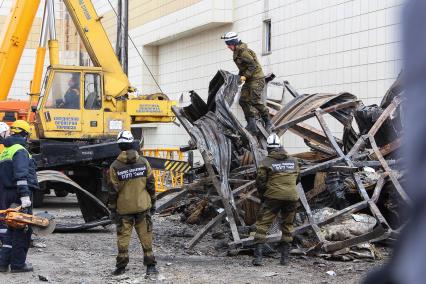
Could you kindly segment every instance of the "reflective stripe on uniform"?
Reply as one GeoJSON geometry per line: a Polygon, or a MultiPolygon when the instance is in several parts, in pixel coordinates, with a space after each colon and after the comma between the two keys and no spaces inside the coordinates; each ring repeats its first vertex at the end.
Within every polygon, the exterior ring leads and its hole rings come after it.
{"type": "Polygon", "coordinates": [[[5,234],[7,231],[7,229],[0,229],[0,234],[5,234]]]}
{"type": "Polygon", "coordinates": [[[28,184],[27,180],[18,180],[16,184],[18,186],[27,186],[28,184]]]}
{"type": "Polygon", "coordinates": [[[12,246],[10,245],[2,245],[2,248],[8,248],[12,249],[12,246]]]}

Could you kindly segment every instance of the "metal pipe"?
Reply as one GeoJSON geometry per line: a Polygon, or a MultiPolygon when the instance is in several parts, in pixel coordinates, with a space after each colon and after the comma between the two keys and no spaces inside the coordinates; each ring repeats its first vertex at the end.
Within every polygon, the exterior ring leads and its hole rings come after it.
{"type": "Polygon", "coordinates": [[[55,16],[55,12],[53,0],[46,0],[46,2],[48,10],[48,24],[49,28],[50,40],[57,40],[56,35],[55,16]]]}
{"type": "Polygon", "coordinates": [[[40,37],[39,43],[39,47],[46,47],[47,45],[47,37],[49,17],[48,6],[47,8],[49,0],[46,0],[44,8],[42,23],[42,27],[40,37]]]}
{"type": "Polygon", "coordinates": [[[36,61],[34,66],[33,77],[30,83],[30,101],[27,118],[27,121],[30,121],[31,115],[31,107],[37,104],[39,97],[41,89],[41,83],[44,64],[46,51],[47,42],[48,34],[48,23],[49,19],[48,4],[49,0],[46,0],[44,7],[40,37],[39,41],[39,45],[36,52],[36,61]]]}
{"type": "Polygon", "coordinates": [[[55,14],[54,4],[53,0],[46,0],[46,3],[48,11],[48,21],[49,35],[50,39],[48,43],[49,47],[49,53],[50,65],[55,65],[59,64],[59,45],[56,37],[55,14]]]}

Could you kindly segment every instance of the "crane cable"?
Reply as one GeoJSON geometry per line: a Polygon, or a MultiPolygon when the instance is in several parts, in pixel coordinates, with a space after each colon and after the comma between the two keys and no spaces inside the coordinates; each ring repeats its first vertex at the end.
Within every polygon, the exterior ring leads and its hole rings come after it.
{"type": "MultiPolygon", "coordinates": [[[[128,36],[128,37],[136,51],[141,59],[143,63],[147,69],[149,73],[153,79],[155,83],[159,89],[162,94],[163,92],[159,84],[155,78],[153,74],[148,66],[141,53],[134,42],[129,33],[128,36]]],[[[108,0],[108,2],[117,18],[117,23],[118,21],[118,14],[114,7],[113,6],[110,0],[108,0]]],[[[120,22],[121,27],[124,28],[124,26],[122,22],[120,22]]]]}

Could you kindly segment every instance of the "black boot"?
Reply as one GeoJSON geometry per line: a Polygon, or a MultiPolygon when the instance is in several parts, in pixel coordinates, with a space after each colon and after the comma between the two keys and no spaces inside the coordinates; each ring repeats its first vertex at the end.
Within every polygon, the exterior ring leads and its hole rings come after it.
{"type": "Polygon", "coordinates": [[[282,242],[281,246],[280,247],[281,255],[280,260],[280,264],[283,265],[287,265],[289,260],[289,255],[290,245],[286,242],[282,242]]]}
{"type": "Polygon", "coordinates": [[[159,273],[157,269],[156,268],[155,264],[150,264],[152,265],[147,265],[146,275],[148,276],[149,275],[157,274],[159,273]]]}
{"type": "Polygon", "coordinates": [[[24,267],[23,267],[19,269],[11,269],[11,273],[19,273],[32,272],[33,270],[32,264],[28,263],[25,263],[24,267]]]}
{"type": "Polygon", "coordinates": [[[247,120],[247,124],[246,128],[252,135],[256,136],[258,132],[258,130],[255,119],[254,117],[248,117],[247,120]]]}
{"type": "Polygon", "coordinates": [[[269,116],[270,115],[265,115],[267,116],[262,116],[262,118],[264,122],[266,131],[269,132],[271,132],[273,129],[274,128],[269,116]]]}
{"type": "Polygon", "coordinates": [[[112,275],[116,276],[124,274],[126,270],[125,267],[117,267],[112,273],[112,275]]]}
{"type": "Polygon", "coordinates": [[[8,272],[9,268],[8,266],[0,266],[0,273],[3,273],[8,272]]]}
{"type": "Polygon", "coordinates": [[[254,250],[254,255],[255,259],[253,259],[252,264],[255,266],[263,266],[263,261],[262,263],[263,255],[263,244],[257,244],[254,250]]]}

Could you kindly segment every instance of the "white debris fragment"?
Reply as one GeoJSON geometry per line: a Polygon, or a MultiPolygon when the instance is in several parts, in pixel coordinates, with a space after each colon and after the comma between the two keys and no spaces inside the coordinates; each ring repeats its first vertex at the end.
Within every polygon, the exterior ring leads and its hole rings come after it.
{"type": "Polygon", "coordinates": [[[279,274],[276,272],[267,272],[263,274],[263,277],[271,277],[276,276],[279,274]]]}

